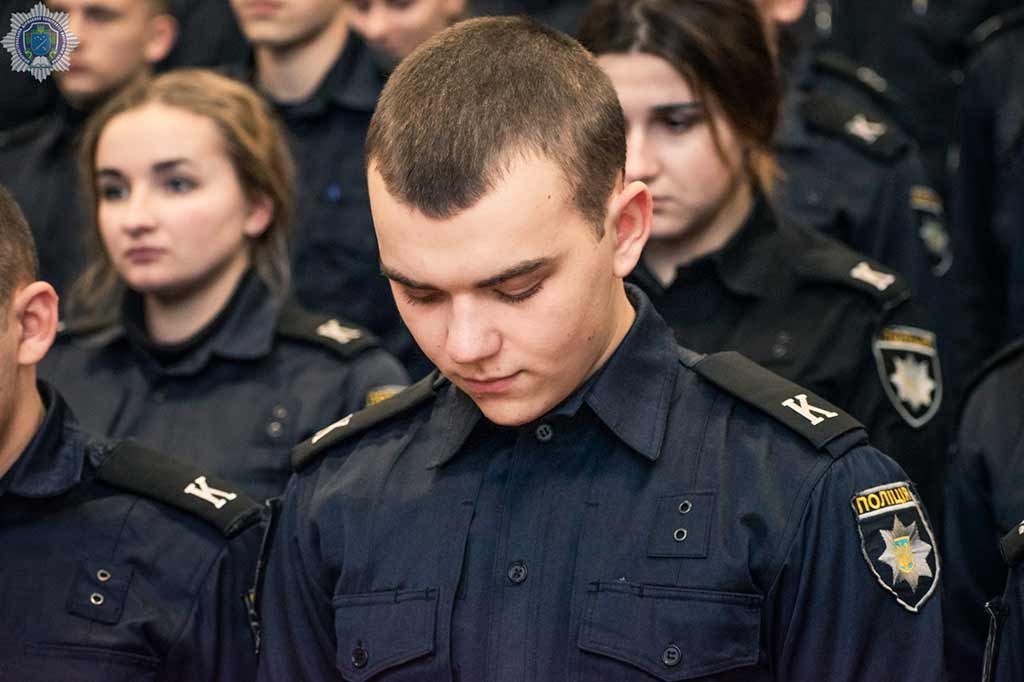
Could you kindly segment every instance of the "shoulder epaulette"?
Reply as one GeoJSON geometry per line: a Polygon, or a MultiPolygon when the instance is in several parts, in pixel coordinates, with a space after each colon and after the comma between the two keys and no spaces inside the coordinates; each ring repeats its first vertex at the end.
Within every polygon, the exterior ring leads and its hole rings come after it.
{"type": "Polygon", "coordinates": [[[904,280],[897,273],[849,248],[844,244],[828,236],[793,225],[794,234],[814,241],[808,249],[806,243],[800,249],[801,257],[792,263],[793,271],[802,279],[837,284],[857,291],[872,298],[884,309],[892,308],[910,298],[912,292],[904,280]]]}
{"type": "Polygon", "coordinates": [[[991,17],[982,23],[972,31],[967,40],[968,51],[973,52],[981,47],[984,43],[1013,29],[1024,27],[1024,8],[1017,8],[1007,12],[991,17]]]}
{"type": "Polygon", "coordinates": [[[262,505],[243,493],[234,485],[204,473],[195,466],[178,461],[131,441],[123,441],[102,462],[97,471],[97,478],[102,482],[169,505],[200,518],[217,528],[224,536],[231,537],[258,521],[262,512],[262,505]]]}
{"type": "Polygon", "coordinates": [[[966,405],[966,400],[977,387],[998,368],[1013,361],[1024,353],[1024,337],[1021,337],[1002,348],[990,358],[978,369],[967,378],[962,394],[965,399],[961,402],[966,405]]]}
{"type": "Polygon", "coordinates": [[[694,365],[693,369],[704,378],[752,407],[768,414],[805,438],[817,449],[826,450],[829,443],[846,433],[864,428],[856,419],[812,392],[764,368],[736,352],[730,351],[708,355],[694,365]]]}
{"type": "Polygon", "coordinates": [[[302,468],[323,451],[343,441],[401,414],[433,397],[437,389],[447,380],[436,370],[426,377],[388,399],[351,414],[321,429],[309,439],[293,448],[291,457],[293,469],[298,470],[302,468]]]}
{"type": "Polygon", "coordinates": [[[825,135],[841,139],[873,157],[886,162],[892,162],[904,157],[912,147],[911,140],[890,120],[864,110],[855,102],[836,94],[817,89],[807,94],[800,103],[801,114],[809,127],[825,135]]]}
{"type": "Polygon", "coordinates": [[[368,331],[360,327],[327,315],[310,312],[295,304],[289,303],[284,306],[279,315],[276,331],[282,336],[292,339],[318,345],[347,358],[351,358],[371,348],[377,347],[379,343],[376,337],[368,331]]]}
{"type": "Polygon", "coordinates": [[[1006,563],[1012,566],[1018,564],[1024,557],[1024,520],[1004,536],[1000,541],[1000,551],[1006,563]]]}

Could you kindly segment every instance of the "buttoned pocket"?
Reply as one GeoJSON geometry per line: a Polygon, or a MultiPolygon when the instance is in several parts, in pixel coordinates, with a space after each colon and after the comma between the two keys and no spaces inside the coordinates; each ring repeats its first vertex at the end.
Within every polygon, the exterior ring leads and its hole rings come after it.
{"type": "Polygon", "coordinates": [[[721,679],[744,679],[744,669],[758,662],[762,598],[758,595],[646,585],[621,582],[594,582],[588,587],[585,609],[578,644],[581,651],[579,680],[617,680],[621,682],[656,679],[668,682],[695,679],[736,669],[736,676],[721,679]]]}
{"type": "Polygon", "coordinates": [[[360,682],[373,678],[384,671],[404,665],[433,653],[435,644],[437,589],[401,590],[335,596],[332,602],[335,614],[335,628],[337,641],[336,664],[346,682],[360,682]]]}

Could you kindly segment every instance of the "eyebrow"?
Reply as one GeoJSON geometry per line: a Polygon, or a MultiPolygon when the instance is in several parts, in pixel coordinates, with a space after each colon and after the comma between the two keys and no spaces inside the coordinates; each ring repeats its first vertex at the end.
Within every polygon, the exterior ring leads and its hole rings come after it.
{"type": "MultiPolygon", "coordinates": [[[[545,257],[520,262],[493,276],[475,283],[474,288],[488,288],[496,286],[514,278],[532,273],[551,263],[553,259],[545,257]]],[[[389,279],[413,289],[424,289],[439,290],[439,287],[427,283],[419,282],[380,263],[381,274],[389,279]]]]}
{"type": "MultiPolygon", "coordinates": [[[[161,161],[153,164],[152,169],[154,173],[159,174],[172,170],[181,165],[186,165],[190,163],[189,159],[180,158],[161,161]]],[[[97,171],[97,177],[106,177],[121,178],[125,176],[121,171],[115,168],[99,168],[97,171]]]]}
{"type": "Polygon", "coordinates": [[[682,111],[695,111],[703,109],[703,104],[697,100],[693,101],[663,104],[652,107],[651,111],[658,113],[676,113],[682,111]]]}

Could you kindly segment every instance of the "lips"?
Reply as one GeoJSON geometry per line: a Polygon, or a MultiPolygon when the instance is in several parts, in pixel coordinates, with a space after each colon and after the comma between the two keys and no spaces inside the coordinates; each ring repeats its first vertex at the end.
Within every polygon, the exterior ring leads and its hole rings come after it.
{"type": "Polygon", "coordinates": [[[506,392],[513,384],[519,373],[516,372],[512,374],[500,377],[493,377],[473,378],[461,377],[459,383],[469,393],[475,395],[492,395],[506,392]]]}
{"type": "Polygon", "coordinates": [[[134,264],[145,264],[154,262],[160,258],[163,254],[165,250],[154,247],[135,247],[125,252],[125,259],[134,264]]]}

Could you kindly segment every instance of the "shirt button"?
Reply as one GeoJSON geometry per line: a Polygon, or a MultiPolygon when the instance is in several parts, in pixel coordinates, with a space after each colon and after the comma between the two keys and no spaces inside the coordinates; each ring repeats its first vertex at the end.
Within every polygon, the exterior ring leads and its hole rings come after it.
{"type": "Polygon", "coordinates": [[[545,443],[551,441],[554,436],[554,429],[548,424],[545,423],[540,425],[536,429],[535,434],[538,440],[545,443]]]}
{"type": "Polygon", "coordinates": [[[272,414],[275,419],[282,420],[288,416],[288,412],[286,408],[282,405],[277,405],[272,409],[272,414]]]}
{"type": "Polygon", "coordinates": [[[520,561],[515,561],[509,565],[507,573],[508,578],[512,584],[518,585],[523,583],[527,578],[527,568],[524,562],[520,561]]]}
{"type": "Polygon", "coordinates": [[[679,664],[681,660],[681,651],[678,646],[673,644],[668,646],[663,652],[662,657],[662,661],[666,667],[673,667],[679,664]]]}
{"type": "Polygon", "coordinates": [[[268,435],[272,438],[277,438],[282,434],[283,428],[282,424],[278,421],[271,421],[267,426],[267,431],[268,435]]]}
{"type": "Polygon", "coordinates": [[[358,668],[362,668],[367,665],[369,658],[368,652],[362,644],[358,644],[353,650],[351,656],[351,660],[354,667],[358,668]]]}

